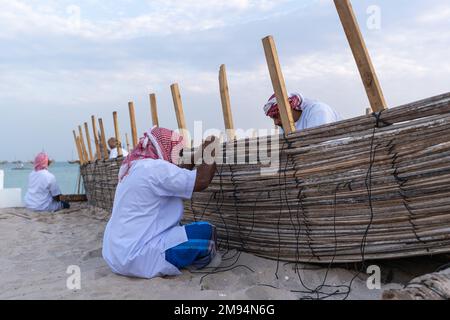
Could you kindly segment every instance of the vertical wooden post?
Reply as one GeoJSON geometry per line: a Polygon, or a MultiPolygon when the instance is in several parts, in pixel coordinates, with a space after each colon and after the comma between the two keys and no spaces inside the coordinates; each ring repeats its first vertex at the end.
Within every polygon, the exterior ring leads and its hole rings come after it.
{"type": "Polygon", "coordinates": [[[99,142],[97,129],[96,120],[94,115],[92,115],[91,120],[92,120],[92,124],[94,139],[96,150],[96,156],[97,160],[101,160],[102,159],[99,142]]]}
{"type": "Polygon", "coordinates": [[[86,162],[88,162],[88,155],[86,147],[84,140],[84,138],[81,126],[78,126],[79,132],[79,136],[83,153],[83,156],[86,162]]]}
{"type": "Polygon", "coordinates": [[[230,100],[228,82],[226,73],[226,69],[225,65],[221,65],[219,73],[219,80],[221,99],[222,107],[224,118],[225,128],[226,128],[229,141],[233,141],[235,138],[235,133],[233,119],[231,109],[231,104],[230,100]]]}
{"type": "Polygon", "coordinates": [[[101,135],[101,142],[103,150],[103,159],[107,160],[109,158],[108,155],[108,149],[106,139],[105,131],[103,122],[102,118],[99,118],[99,123],[101,135]]]}
{"type": "Polygon", "coordinates": [[[119,157],[123,156],[121,140],[120,135],[118,120],[117,112],[113,112],[113,116],[115,132],[116,144],[117,151],[118,157],[119,157]]]}
{"type": "Polygon", "coordinates": [[[377,76],[364,40],[354,12],[350,0],[334,0],[335,5],[345,32],[358,68],[360,74],[366,90],[373,112],[379,112],[386,109],[387,105],[377,76]]]}
{"type": "Polygon", "coordinates": [[[264,48],[266,58],[275,94],[278,103],[283,129],[286,136],[294,132],[295,132],[295,126],[289,101],[287,91],[285,85],[285,81],[282,72],[274,40],[272,36],[268,36],[262,40],[264,48]]]}
{"type": "Polygon", "coordinates": [[[132,138],[133,146],[134,149],[136,147],[138,143],[138,139],[136,123],[135,110],[134,104],[133,102],[129,102],[128,104],[129,108],[130,121],[132,138]]]}
{"type": "Polygon", "coordinates": [[[127,152],[130,153],[130,145],[129,138],[127,133],[125,133],[126,141],[127,148],[127,152]]]}
{"type": "Polygon", "coordinates": [[[153,125],[159,127],[159,121],[158,117],[157,108],[156,94],[150,94],[150,100],[151,110],[153,125]]]}
{"type": "Polygon", "coordinates": [[[82,152],[79,139],[76,134],[75,130],[73,130],[73,134],[76,148],[77,150],[80,163],[80,165],[83,165],[84,163],[83,155],[82,152]]]}
{"type": "Polygon", "coordinates": [[[79,147],[80,145],[81,155],[83,158],[83,164],[89,163],[88,162],[88,161],[85,154],[83,152],[82,142],[81,137],[77,137],[77,140],[79,147]]]}
{"type": "Polygon", "coordinates": [[[93,155],[91,142],[90,137],[88,123],[86,122],[85,121],[84,125],[86,136],[87,143],[89,154],[89,161],[92,162],[94,161],[94,157],[93,155]]]}
{"type": "Polygon", "coordinates": [[[77,137],[77,142],[80,147],[81,152],[82,156],[82,162],[79,162],[83,164],[83,165],[87,163],[88,163],[87,159],[86,159],[84,154],[83,156],[83,153],[81,145],[82,144],[81,142],[81,138],[79,137],[77,137]]]}
{"type": "Polygon", "coordinates": [[[172,96],[175,109],[176,116],[178,124],[178,127],[184,137],[184,138],[186,142],[186,146],[189,148],[191,145],[190,137],[187,133],[187,129],[183,107],[182,103],[181,96],[178,84],[172,84],[171,87],[172,96]]]}

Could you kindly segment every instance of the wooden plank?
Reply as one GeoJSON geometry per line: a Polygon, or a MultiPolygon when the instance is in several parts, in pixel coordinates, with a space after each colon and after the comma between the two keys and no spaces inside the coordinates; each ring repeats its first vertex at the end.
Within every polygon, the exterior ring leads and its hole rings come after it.
{"type": "Polygon", "coordinates": [[[181,96],[178,84],[172,84],[171,87],[172,96],[176,115],[179,130],[185,139],[186,145],[186,147],[190,147],[191,143],[186,124],[185,118],[181,96]]]}
{"type": "Polygon", "coordinates": [[[132,137],[133,147],[134,148],[137,146],[138,142],[138,137],[137,133],[136,120],[134,103],[130,101],[128,104],[129,108],[130,121],[132,137]]]}
{"type": "Polygon", "coordinates": [[[70,203],[83,202],[87,202],[88,200],[86,195],[61,195],[60,198],[61,201],[69,202],[70,203]]]}
{"type": "Polygon", "coordinates": [[[443,300],[450,300],[450,269],[446,268],[446,270],[425,275],[416,278],[410,281],[410,283],[403,288],[399,289],[392,289],[384,291],[382,297],[383,300],[400,300],[404,301],[413,300],[428,300],[432,301],[443,300]]]}
{"type": "Polygon", "coordinates": [[[126,141],[127,148],[127,152],[130,153],[130,145],[129,138],[127,133],[125,133],[126,141]]]}
{"type": "Polygon", "coordinates": [[[73,130],[73,135],[76,147],[77,150],[80,163],[82,165],[84,164],[84,160],[80,144],[80,142],[76,134],[75,130],[73,130]]]}
{"type": "Polygon", "coordinates": [[[86,163],[89,162],[89,158],[86,147],[84,140],[84,136],[82,131],[82,127],[80,126],[78,126],[79,132],[79,136],[82,150],[84,159],[86,163]]]}
{"type": "Polygon", "coordinates": [[[94,115],[92,115],[91,118],[92,122],[92,126],[94,139],[96,150],[96,158],[97,160],[101,160],[102,159],[100,147],[99,142],[98,133],[97,129],[96,120],[94,115]]]}
{"type": "Polygon", "coordinates": [[[225,129],[227,130],[227,134],[229,141],[235,140],[235,132],[232,113],[231,110],[231,104],[230,100],[228,83],[225,65],[221,65],[219,73],[219,81],[221,98],[222,108],[223,113],[224,117],[225,129]]]}
{"type": "Polygon", "coordinates": [[[334,0],[335,5],[345,32],[349,43],[365,88],[371,106],[373,111],[378,112],[386,109],[387,105],[377,76],[374,67],[364,40],[354,12],[350,0],[334,0]]]}
{"type": "MultiPolygon", "coordinates": [[[[77,137],[77,142],[80,147],[81,153],[83,159],[82,162],[83,162],[82,164],[85,164],[89,162],[87,160],[84,153],[83,152],[81,139],[78,135],[77,137]]],[[[81,162],[79,163],[81,164],[81,162]]]]}
{"type": "Polygon", "coordinates": [[[99,123],[101,135],[101,142],[103,150],[103,159],[107,160],[109,158],[108,155],[108,149],[106,139],[105,131],[103,122],[102,118],[99,118],[99,123]]]}
{"type": "Polygon", "coordinates": [[[278,104],[283,128],[285,135],[288,135],[295,132],[295,126],[285,84],[284,76],[283,76],[279,59],[274,40],[272,36],[268,36],[262,40],[264,48],[266,58],[272,82],[273,87],[278,104]]]}
{"type": "Polygon", "coordinates": [[[89,162],[93,162],[94,161],[94,157],[93,155],[91,141],[90,137],[89,128],[87,122],[85,122],[84,125],[86,136],[87,143],[89,155],[89,162]]]}
{"type": "MultiPolygon", "coordinates": [[[[421,255],[429,256],[442,252],[450,252],[450,165],[448,161],[450,154],[450,100],[448,95],[440,99],[436,98],[383,112],[382,119],[394,124],[373,132],[375,121],[374,117],[362,116],[344,123],[327,125],[301,134],[290,135],[285,143],[280,144],[280,163],[272,176],[261,176],[262,163],[229,165],[219,163],[217,173],[207,190],[194,194],[192,201],[185,201],[184,223],[196,222],[199,217],[217,226],[219,239],[228,241],[231,247],[271,258],[295,262],[340,263],[421,255]],[[364,247],[364,257],[361,251],[361,239],[366,236],[364,247]],[[369,206],[369,196],[373,205],[373,217],[369,206]]],[[[83,166],[81,170],[90,200],[95,205],[111,209],[121,160],[83,166]]],[[[232,144],[247,156],[259,152],[258,145],[232,144]]]]}
{"type": "Polygon", "coordinates": [[[151,110],[153,125],[157,127],[159,127],[159,122],[157,110],[157,105],[156,94],[150,94],[150,100],[151,110]]]}
{"type": "Polygon", "coordinates": [[[114,126],[115,131],[116,145],[118,157],[122,157],[123,156],[121,140],[120,135],[120,133],[118,121],[118,117],[117,112],[113,112],[113,116],[114,126]]]}

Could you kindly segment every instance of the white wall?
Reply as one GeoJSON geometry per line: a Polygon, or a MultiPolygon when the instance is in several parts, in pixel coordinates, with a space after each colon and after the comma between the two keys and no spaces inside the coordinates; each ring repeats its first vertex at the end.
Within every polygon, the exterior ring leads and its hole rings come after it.
{"type": "Polygon", "coordinates": [[[4,189],[4,174],[3,170],[0,170],[0,209],[4,208],[23,207],[22,196],[22,191],[20,188],[8,189],[4,189]]]}

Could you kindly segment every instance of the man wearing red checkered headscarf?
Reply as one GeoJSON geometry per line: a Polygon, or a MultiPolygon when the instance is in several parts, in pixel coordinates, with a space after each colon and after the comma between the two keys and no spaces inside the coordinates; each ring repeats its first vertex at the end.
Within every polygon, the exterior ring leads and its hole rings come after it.
{"type": "Polygon", "coordinates": [[[181,151],[185,145],[183,137],[176,132],[165,128],[155,127],[149,131],[144,133],[144,137],[141,138],[138,144],[125,159],[119,174],[119,179],[122,180],[128,173],[132,163],[135,161],[147,159],[153,159],[155,160],[159,159],[167,161],[173,164],[177,164],[181,151]]]}
{"type": "Polygon", "coordinates": [[[38,212],[55,212],[64,209],[70,208],[70,204],[61,200],[61,191],[53,174],[48,171],[48,168],[51,162],[47,153],[41,152],[36,156],[33,164],[35,169],[29,174],[27,192],[25,196],[25,206],[29,209],[38,212]]]}
{"type": "MultiPolygon", "coordinates": [[[[183,215],[183,200],[191,198],[193,193],[206,189],[212,180],[217,166],[203,163],[194,170],[194,166],[178,165],[184,145],[183,137],[172,130],[155,127],[145,133],[135,148],[124,160],[119,173],[119,183],[116,190],[112,216],[105,230],[103,245],[103,257],[113,272],[127,276],[146,278],[180,275],[179,269],[189,266],[200,268],[217,265],[220,261],[220,256],[217,252],[217,245],[215,227],[205,221],[184,226],[180,225],[183,215]]],[[[202,148],[203,151],[209,143],[205,143],[202,148]]]]}
{"type": "MultiPolygon", "coordinates": [[[[342,120],[341,116],[327,104],[314,100],[306,98],[302,95],[297,93],[291,93],[288,99],[292,110],[292,114],[295,125],[297,131],[320,126],[328,124],[342,120]]],[[[264,106],[264,113],[273,120],[275,125],[281,128],[282,124],[278,103],[275,94],[270,97],[268,101],[264,106]]]]}

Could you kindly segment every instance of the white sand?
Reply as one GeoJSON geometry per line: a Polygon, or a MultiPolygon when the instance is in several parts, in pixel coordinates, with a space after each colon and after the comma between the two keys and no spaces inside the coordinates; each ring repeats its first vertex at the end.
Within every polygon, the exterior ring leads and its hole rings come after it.
{"type": "MultiPolygon", "coordinates": [[[[278,264],[274,261],[263,259],[242,252],[236,265],[241,266],[228,271],[210,275],[201,280],[205,273],[195,274],[185,270],[182,276],[174,278],[159,278],[150,280],[126,278],[112,273],[101,257],[102,238],[108,215],[104,211],[83,205],[78,205],[73,209],[57,214],[42,214],[32,213],[24,209],[0,209],[0,299],[168,299],[172,300],[185,299],[191,300],[204,299],[273,299],[278,300],[298,299],[305,295],[291,292],[293,290],[304,290],[300,283],[292,265],[279,264],[278,281],[274,275],[278,264]],[[67,289],[66,282],[69,276],[66,272],[69,265],[78,265],[81,269],[81,290],[75,291],[67,289]]],[[[383,290],[368,290],[365,281],[367,274],[355,279],[349,299],[380,299],[383,290]]],[[[305,283],[313,289],[322,284],[326,269],[317,270],[317,266],[302,266],[313,270],[305,270],[300,272],[305,283]]],[[[345,285],[353,278],[354,272],[342,269],[330,269],[326,284],[345,285]]],[[[399,288],[397,284],[383,285],[382,289],[399,288]]],[[[223,261],[222,266],[230,265],[234,260],[223,261]]],[[[343,299],[342,295],[331,299],[343,299]]]]}

